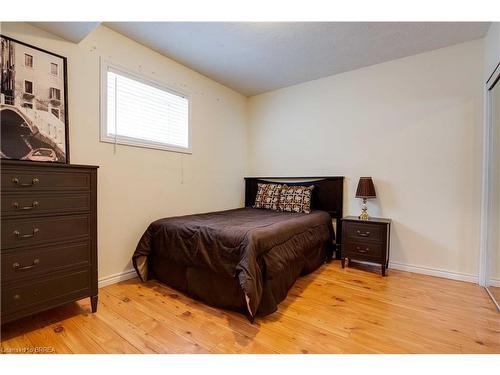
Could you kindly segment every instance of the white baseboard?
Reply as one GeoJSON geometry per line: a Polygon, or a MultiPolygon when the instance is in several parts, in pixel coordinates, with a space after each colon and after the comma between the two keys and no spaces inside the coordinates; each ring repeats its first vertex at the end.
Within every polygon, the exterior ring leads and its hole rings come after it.
{"type": "Polygon", "coordinates": [[[490,279],[489,282],[489,286],[498,287],[500,287],[500,279],[490,279]]]}
{"type": "MultiPolygon", "coordinates": [[[[462,281],[476,283],[478,282],[478,277],[470,274],[459,273],[426,267],[411,265],[398,262],[389,262],[389,268],[410,272],[445,278],[462,281]]],[[[136,277],[138,277],[134,268],[126,271],[101,278],[98,283],[99,288],[100,288],[136,277]]],[[[494,279],[490,280],[490,286],[500,287],[500,279],[494,279]]]]}
{"type": "Polygon", "coordinates": [[[462,281],[476,283],[478,283],[478,276],[469,274],[460,273],[426,267],[412,265],[396,262],[389,262],[389,268],[405,271],[423,274],[439,277],[462,281]]]}
{"type": "Polygon", "coordinates": [[[100,288],[123,281],[133,278],[137,276],[135,269],[131,269],[120,273],[119,273],[104,277],[99,279],[98,283],[98,287],[100,288]]]}

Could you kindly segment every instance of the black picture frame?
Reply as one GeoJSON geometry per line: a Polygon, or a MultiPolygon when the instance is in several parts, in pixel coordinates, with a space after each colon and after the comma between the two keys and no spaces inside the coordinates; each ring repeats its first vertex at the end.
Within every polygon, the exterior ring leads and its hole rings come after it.
{"type": "MultiPolygon", "coordinates": [[[[68,164],[70,163],[69,130],[68,84],[67,79],[67,72],[68,66],[66,57],[4,35],[0,34],[1,47],[0,54],[1,59],[0,64],[1,74],[1,78],[0,94],[2,94],[2,99],[0,103],[0,129],[2,133],[0,148],[0,155],[1,159],[14,160],[20,160],[28,163],[33,162],[50,162],[68,164]],[[12,104],[5,104],[5,98],[9,96],[9,92],[5,93],[6,83],[4,80],[5,71],[4,67],[6,54],[4,50],[4,46],[10,43],[18,44],[22,46],[27,47],[43,54],[47,54],[62,60],[62,81],[63,92],[62,97],[64,105],[58,108],[47,107],[47,112],[50,116],[49,109],[53,114],[52,109],[64,116],[63,122],[64,136],[64,151],[56,145],[46,143],[48,148],[31,148],[31,151],[24,157],[16,157],[4,153],[4,143],[9,141],[8,136],[6,140],[4,136],[4,130],[7,122],[3,120],[2,112],[6,109],[10,109],[15,112],[12,108],[16,109],[20,117],[19,110],[19,106],[16,106],[16,96],[12,95],[12,104]],[[47,160],[47,158],[53,158],[55,153],[56,160],[47,160]],[[53,152],[47,155],[50,149],[53,152]],[[4,44],[4,40],[8,42],[4,44]]],[[[41,137],[42,132],[40,132],[36,124],[32,122],[30,127],[31,135],[29,135],[30,139],[37,135],[41,137]],[[32,128],[36,128],[34,133],[32,128]]],[[[14,77],[12,80],[15,86],[15,71],[17,71],[17,63],[14,61],[14,77]]],[[[48,102],[59,100],[51,98],[52,92],[50,92],[48,102]]],[[[32,101],[32,110],[38,102],[32,101]]],[[[43,140],[37,140],[36,143],[43,145],[43,140]]],[[[45,136],[44,141],[48,138],[50,143],[50,138],[45,136]]],[[[35,94],[31,100],[35,99],[35,94]]],[[[24,142],[30,147],[27,142],[24,142]]]]}

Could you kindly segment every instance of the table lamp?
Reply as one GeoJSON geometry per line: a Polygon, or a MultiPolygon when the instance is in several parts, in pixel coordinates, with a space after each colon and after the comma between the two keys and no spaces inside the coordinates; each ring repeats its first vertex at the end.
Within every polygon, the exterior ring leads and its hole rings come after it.
{"type": "Polygon", "coordinates": [[[357,188],[356,194],[356,198],[363,198],[362,211],[358,219],[364,220],[368,220],[369,216],[367,210],[367,199],[376,198],[375,188],[371,177],[360,177],[357,188]]]}

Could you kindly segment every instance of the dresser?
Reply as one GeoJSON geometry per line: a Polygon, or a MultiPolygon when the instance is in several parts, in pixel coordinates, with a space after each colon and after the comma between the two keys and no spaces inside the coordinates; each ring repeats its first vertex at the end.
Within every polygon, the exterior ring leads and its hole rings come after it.
{"type": "Polygon", "coordinates": [[[29,315],[90,296],[92,313],[96,311],[98,294],[97,281],[97,167],[93,166],[1,160],[1,324],[29,315]]]}
{"type": "Polygon", "coordinates": [[[342,237],[343,241],[342,248],[342,268],[345,268],[345,260],[351,261],[351,259],[380,264],[381,268],[382,276],[385,276],[389,261],[390,247],[390,238],[391,220],[384,218],[369,218],[369,220],[361,220],[355,216],[347,216],[342,219],[342,237]]]}

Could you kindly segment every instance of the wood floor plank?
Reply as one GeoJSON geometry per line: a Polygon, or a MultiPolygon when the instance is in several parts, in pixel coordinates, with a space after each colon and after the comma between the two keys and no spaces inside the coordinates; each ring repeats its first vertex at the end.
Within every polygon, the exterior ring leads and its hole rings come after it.
{"type": "Polygon", "coordinates": [[[47,354],[51,353],[58,354],[68,354],[72,353],[71,349],[66,345],[64,341],[60,340],[57,334],[51,326],[49,322],[46,318],[44,314],[39,314],[32,317],[32,320],[36,326],[30,333],[30,339],[34,345],[40,348],[40,352],[44,353],[45,350],[47,354]]]}
{"type": "MultiPolygon", "coordinates": [[[[218,318],[226,316],[222,310],[211,308],[178,293],[157,283],[150,282],[148,287],[134,283],[117,288],[109,288],[110,293],[114,293],[117,297],[132,300],[130,296],[139,295],[142,299],[137,307],[142,310],[145,314],[149,314],[156,319],[165,323],[171,322],[170,327],[178,335],[199,343],[204,347],[208,348],[211,352],[220,353],[226,352],[233,353],[239,353],[243,347],[254,352],[270,352],[273,348],[256,348],[260,345],[258,340],[247,342],[246,337],[228,327],[226,322],[219,321],[218,318]],[[221,342],[228,344],[224,351],[220,348],[221,342]],[[158,299],[167,298],[158,304],[158,299]],[[168,321],[164,320],[168,316],[168,321]]],[[[245,319],[241,314],[241,319],[245,319]]]]}
{"type": "Polygon", "coordinates": [[[162,342],[157,340],[146,331],[141,329],[138,325],[146,319],[138,314],[134,314],[134,308],[125,308],[124,310],[128,312],[132,312],[132,314],[123,314],[123,310],[113,308],[117,301],[103,290],[100,295],[100,300],[101,308],[99,312],[100,318],[107,324],[120,334],[123,338],[131,343],[143,353],[163,353],[168,352],[168,348],[163,345],[162,342]],[[133,316],[132,320],[128,319],[129,316],[133,316]]]}
{"type": "Polygon", "coordinates": [[[490,292],[493,296],[498,304],[500,304],[500,287],[496,287],[490,286],[489,289],[490,292]]]}
{"type": "Polygon", "coordinates": [[[1,344],[1,349],[0,353],[11,354],[23,354],[27,353],[31,349],[33,349],[37,346],[31,341],[29,333],[37,327],[30,321],[22,320],[15,325],[11,325],[7,326],[5,330],[2,325],[1,344]]]}
{"type": "Polygon", "coordinates": [[[241,314],[208,306],[153,280],[143,283],[135,279],[108,286],[100,290],[99,306],[96,315],[91,313],[88,299],[2,326],[1,345],[4,352],[47,346],[57,353],[500,353],[500,315],[482,287],[473,284],[389,269],[388,277],[380,277],[377,269],[358,264],[342,269],[336,260],[297,281],[275,313],[251,323],[241,314]]]}
{"type": "MultiPolygon", "coordinates": [[[[104,307],[109,306],[111,311],[115,312],[124,320],[133,325],[136,332],[143,335],[149,341],[154,342],[155,350],[160,353],[183,353],[187,351],[191,353],[208,353],[209,351],[190,338],[186,338],[175,333],[168,325],[161,321],[154,318],[154,314],[149,310],[144,313],[143,305],[127,297],[118,298],[107,290],[102,293],[104,307]]],[[[163,314],[159,317],[163,319],[163,314]]]]}
{"type": "MultiPolygon", "coordinates": [[[[84,354],[101,353],[106,353],[105,349],[91,338],[87,336],[85,332],[81,330],[79,325],[75,324],[75,320],[79,320],[83,319],[81,313],[71,318],[62,319],[53,324],[49,327],[57,334],[58,340],[63,342],[70,349],[72,353],[84,354]]],[[[50,310],[56,316],[62,316],[57,312],[54,311],[59,309],[50,310]]]]}

